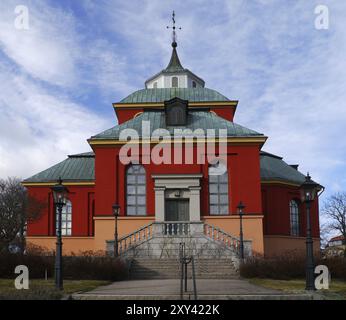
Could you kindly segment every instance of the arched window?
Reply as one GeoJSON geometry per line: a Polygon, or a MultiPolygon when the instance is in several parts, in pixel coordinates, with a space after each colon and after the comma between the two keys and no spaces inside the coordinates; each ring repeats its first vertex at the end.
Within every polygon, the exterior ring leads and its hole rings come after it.
{"type": "Polygon", "coordinates": [[[173,89],[174,87],[178,87],[178,77],[172,77],[172,85],[173,89]]]}
{"type": "Polygon", "coordinates": [[[133,164],[128,167],[126,174],[126,187],[127,215],[146,215],[146,177],[145,170],[143,166],[137,164],[133,164]]]}
{"type": "Polygon", "coordinates": [[[300,229],[299,226],[299,206],[296,200],[291,200],[289,204],[290,212],[290,223],[291,235],[295,236],[299,236],[300,229]]]}
{"type": "Polygon", "coordinates": [[[192,81],[192,87],[195,88],[197,87],[197,85],[195,81],[192,81]]]}
{"type": "Polygon", "coordinates": [[[228,193],[228,174],[227,170],[224,166],[221,165],[217,166],[209,166],[209,199],[210,215],[225,215],[229,214],[229,207],[228,202],[229,204],[228,193]]]}
{"type": "MultiPolygon", "coordinates": [[[[70,200],[67,200],[66,205],[65,204],[62,208],[62,224],[61,235],[64,236],[71,236],[72,234],[72,204],[70,200]]],[[[58,229],[58,210],[56,210],[56,232],[58,229]]]]}
{"type": "Polygon", "coordinates": [[[158,87],[158,83],[156,81],[155,83],[154,81],[153,88],[157,88],[158,87]]]}

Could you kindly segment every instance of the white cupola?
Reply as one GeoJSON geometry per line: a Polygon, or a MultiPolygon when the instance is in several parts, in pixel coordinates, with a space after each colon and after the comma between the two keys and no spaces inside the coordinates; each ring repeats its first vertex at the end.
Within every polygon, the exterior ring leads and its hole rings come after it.
{"type": "Polygon", "coordinates": [[[173,46],[172,55],[170,61],[167,67],[160,72],[148,79],[145,83],[146,89],[163,88],[203,88],[205,85],[205,81],[193,73],[189,70],[184,68],[181,64],[177,52],[177,46],[175,30],[175,15],[173,11],[173,37],[172,48],[173,46]]]}

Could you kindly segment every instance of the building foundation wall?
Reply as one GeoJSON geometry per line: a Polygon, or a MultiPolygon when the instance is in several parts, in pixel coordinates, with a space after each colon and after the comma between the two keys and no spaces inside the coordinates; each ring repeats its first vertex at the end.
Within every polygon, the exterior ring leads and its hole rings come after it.
{"type": "MultiPolygon", "coordinates": [[[[305,255],[306,251],[306,237],[297,237],[278,235],[264,235],[264,253],[265,257],[269,257],[286,255],[290,254],[295,255],[305,255]]],[[[313,248],[315,256],[320,254],[320,239],[316,238],[313,238],[313,248]]]]}

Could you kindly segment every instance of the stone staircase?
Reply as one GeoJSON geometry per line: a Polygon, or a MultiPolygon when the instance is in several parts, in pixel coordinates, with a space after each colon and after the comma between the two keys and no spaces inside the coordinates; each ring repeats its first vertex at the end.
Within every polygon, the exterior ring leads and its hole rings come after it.
{"type": "MultiPolygon", "coordinates": [[[[196,278],[205,279],[233,279],[238,277],[240,240],[217,227],[201,222],[153,222],[124,237],[120,238],[118,242],[118,251],[123,258],[127,259],[130,263],[130,279],[175,279],[180,277],[180,245],[184,243],[185,253],[187,257],[193,256],[195,261],[195,268],[196,278]]],[[[251,241],[245,239],[244,244],[245,257],[251,255],[251,241]]],[[[107,251],[111,256],[114,251],[114,241],[107,241],[107,251]]],[[[191,277],[192,264],[188,264],[188,276],[191,277]]]]}
{"type": "MultiPolygon", "coordinates": [[[[181,274],[181,266],[178,259],[163,258],[163,259],[136,258],[131,261],[130,272],[130,279],[179,279],[181,274]]],[[[204,259],[203,258],[195,260],[195,274],[197,279],[235,279],[239,277],[238,272],[232,260],[227,258],[215,259],[204,259]]],[[[188,278],[192,279],[192,268],[190,263],[187,270],[188,278]]]]}

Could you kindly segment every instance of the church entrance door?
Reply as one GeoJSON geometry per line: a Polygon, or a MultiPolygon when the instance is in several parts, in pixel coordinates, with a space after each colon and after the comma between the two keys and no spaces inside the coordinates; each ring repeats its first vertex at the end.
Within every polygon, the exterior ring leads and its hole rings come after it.
{"type": "Polygon", "coordinates": [[[177,222],[184,221],[189,221],[189,200],[187,199],[166,199],[165,208],[165,221],[173,221],[177,222]]]}
{"type": "Polygon", "coordinates": [[[165,225],[165,233],[170,235],[187,234],[187,229],[186,224],[182,224],[179,222],[185,222],[189,221],[189,199],[166,199],[165,204],[165,221],[169,222],[171,221],[174,223],[169,223],[165,225]]]}

